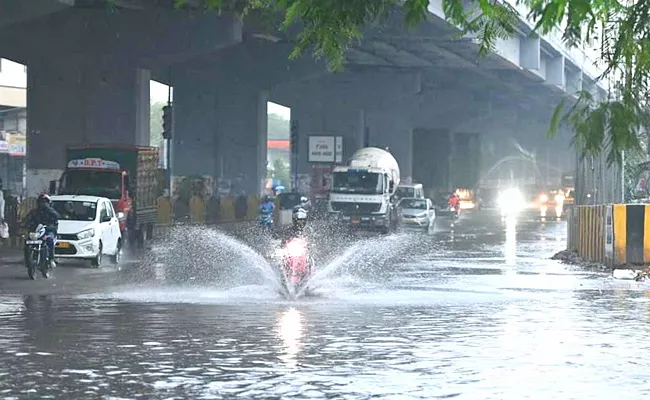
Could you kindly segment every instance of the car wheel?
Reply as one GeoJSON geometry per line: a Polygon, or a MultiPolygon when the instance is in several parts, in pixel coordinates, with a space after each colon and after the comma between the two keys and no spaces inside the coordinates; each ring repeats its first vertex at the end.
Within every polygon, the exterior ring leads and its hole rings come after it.
{"type": "Polygon", "coordinates": [[[99,244],[99,249],[98,253],[95,258],[92,259],[91,263],[93,267],[97,268],[101,267],[103,255],[103,246],[101,240],[99,244]]]}
{"type": "Polygon", "coordinates": [[[122,255],[122,244],[120,239],[119,238],[116,246],[116,250],[115,254],[111,257],[111,260],[114,265],[118,265],[121,261],[122,255]]]}

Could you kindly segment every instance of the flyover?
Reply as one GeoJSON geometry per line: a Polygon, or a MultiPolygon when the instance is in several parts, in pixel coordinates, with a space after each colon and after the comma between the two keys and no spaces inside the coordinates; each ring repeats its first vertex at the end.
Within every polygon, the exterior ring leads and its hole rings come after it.
{"type": "Polygon", "coordinates": [[[0,5],[0,56],[28,65],[28,194],[47,188],[46,182],[60,176],[65,145],[89,142],[131,144],[147,144],[149,132],[148,84],[151,77],[174,86],[174,136],[172,150],[174,176],[200,175],[240,182],[238,190],[258,194],[266,173],[266,102],[270,100],[290,107],[299,127],[299,159],[295,167],[300,175],[309,175],[307,136],[319,134],[342,136],[344,158],[366,143],[389,147],[401,163],[405,176],[435,186],[477,182],[480,171],[519,148],[535,150],[549,164],[571,169],[575,159],[568,145],[571,132],[563,132],[560,139],[547,143],[544,134],[555,103],[585,88],[600,97],[607,94],[586,52],[566,48],[554,37],[531,36],[531,23],[522,18],[517,37],[498,43],[495,53],[479,60],[475,39],[457,37],[458,30],[443,20],[440,1],[431,1],[428,21],[412,29],[403,28],[401,11],[396,9],[385,25],[369,28],[362,42],[347,51],[347,71],[335,74],[328,72],[323,62],[306,55],[295,61],[287,59],[293,45],[285,36],[262,29],[252,18],[242,22],[232,15],[172,9],[172,1],[125,0],[108,2],[96,0],[39,0],[28,7],[21,0],[1,0],[0,5]],[[463,172],[449,165],[469,165],[463,172]]]}

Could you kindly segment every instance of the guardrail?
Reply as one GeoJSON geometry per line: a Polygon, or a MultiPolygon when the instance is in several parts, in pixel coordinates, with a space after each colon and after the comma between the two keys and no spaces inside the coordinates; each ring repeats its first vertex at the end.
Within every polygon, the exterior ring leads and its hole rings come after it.
{"type": "MultiPolygon", "coordinates": [[[[157,199],[157,223],[154,229],[154,238],[166,237],[174,224],[181,222],[185,223],[214,225],[251,222],[256,221],[259,215],[260,198],[255,196],[245,197],[233,197],[205,198],[194,196],[187,202],[179,202],[167,197],[161,197],[157,199]]],[[[19,203],[12,201],[7,202],[5,209],[5,216],[10,232],[9,245],[13,247],[22,246],[22,239],[25,233],[23,227],[28,213],[36,207],[36,198],[28,198],[19,203]]],[[[276,220],[278,212],[278,207],[276,202],[276,220]]]]}
{"type": "Polygon", "coordinates": [[[572,208],[568,214],[568,249],[577,251],[578,255],[586,261],[600,263],[615,268],[627,265],[637,265],[650,264],[650,205],[642,204],[614,204],[612,205],[578,206],[572,208]]]}

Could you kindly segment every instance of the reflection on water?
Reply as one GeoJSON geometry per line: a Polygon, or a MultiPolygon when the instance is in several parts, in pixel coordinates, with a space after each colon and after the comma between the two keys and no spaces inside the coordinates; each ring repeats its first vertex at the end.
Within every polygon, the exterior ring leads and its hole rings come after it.
{"type": "Polygon", "coordinates": [[[286,353],[280,356],[281,360],[291,367],[296,367],[298,362],[296,357],[302,346],[301,340],[302,340],[303,331],[302,314],[296,309],[293,307],[282,313],[279,319],[277,328],[279,337],[282,341],[286,353]]]}
{"type": "MultiPolygon", "coordinates": [[[[517,262],[517,220],[515,216],[508,216],[505,220],[505,238],[504,249],[505,265],[509,267],[514,267],[517,262]]],[[[512,271],[512,268],[509,268],[509,271],[512,271]]]]}

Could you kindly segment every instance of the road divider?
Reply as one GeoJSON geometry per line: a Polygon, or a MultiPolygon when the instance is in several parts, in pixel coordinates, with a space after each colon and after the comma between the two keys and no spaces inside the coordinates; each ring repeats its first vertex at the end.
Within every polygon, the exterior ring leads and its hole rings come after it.
{"type": "Polygon", "coordinates": [[[650,264],[650,205],[642,204],[614,204],[612,205],[577,206],[570,208],[568,215],[568,250],[574,250],[585,261],[598,263],[615,268],[624,266],[650,264]]]}
{"type": "MultiPolygon", "coordinates": [[[[221,226],[228,230],[251,226],[258,218],[261,199],[257,196],[221,197],[205,198],[198,196],[191,196],[189,200],[184,201],[164,196],[157,199],[157,222],[154,228],[154,239],[163,239],[169,235],[173,226],[180,224],[207,225],[221,226]]],[[[36,198],[28,198],[5,209],[5,216],[10,229],[10,236],[8,243],[10,247],[21,247],[25,231],[25,224],[28,213],[36,207],[36,198]]],[[[278,204],[276,203],[275,219],[278,220],[278,204]]]]}

